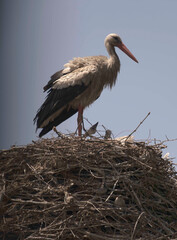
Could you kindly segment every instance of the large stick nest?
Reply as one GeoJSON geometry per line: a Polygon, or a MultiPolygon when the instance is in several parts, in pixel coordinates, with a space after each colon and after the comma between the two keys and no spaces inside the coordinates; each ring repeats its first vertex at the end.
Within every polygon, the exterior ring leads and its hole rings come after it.
{"type": "Polygon", "coordinates": [[[26,146],[12,148],[0,152],[0,185],[1,189],[0,210],[0,239],[9,240],[26,239],[30,240],[77,239],[107,240],[120,239],[177,239],[177,176],[170,159],[162,158],[162,144],[155,144],[151,145],[144,142],[123,142],[115,140],[111,140],[68,138],[61,139],[53,138],[38,141],[26,146]]]}

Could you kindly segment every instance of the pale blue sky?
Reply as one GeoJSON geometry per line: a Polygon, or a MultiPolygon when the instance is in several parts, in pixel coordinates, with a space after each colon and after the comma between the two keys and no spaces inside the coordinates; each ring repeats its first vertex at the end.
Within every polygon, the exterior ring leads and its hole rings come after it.
{"type": "MultiPolygon", "coordinates": [[[[135,139],[147,139],[149,135],[153,138],[164,140],[166,136],[170,139],[177,138],[177,93],[177,46],[177,16],[176,12],[177,6],[177,1],[173,0],[123,0],[51,0],[0,0],[0,24],[1,38],[0,42],[1,58],[0,68],[1,80],[0,100],[1,104],[1,126],[0,131],[1,141],[0,148],[8,148],[14,144],[26,144],[38,138],[33,125],[33,119],[37,110],[44,100],[46,95],[42,89],[52,74],[62,68],[65,63],[72,58],[93,55],[108,55],[104,46],[104,39],[107,34],[114,32],[120,35],[123,41],[139,61],[138,65],[119,50],[116,50],[121,60],[121,69],[116,86],[111,90],[104,90],[101,96],[89,109],[85,110],[85,116],[90,122],[102,124],[113,131],[115,137],[131,133],[150,110],[151,114],[135,134],[135,139]]],[[[76,115],[69,120],[59,126],[58,130],[63,132],[76,130],[76,115]]],[[[170,142],[167,149],[172,157],[177,157],[177,142],[170,142]]],[[[51,132],[45,137],[52,137],[51,132]]]]}

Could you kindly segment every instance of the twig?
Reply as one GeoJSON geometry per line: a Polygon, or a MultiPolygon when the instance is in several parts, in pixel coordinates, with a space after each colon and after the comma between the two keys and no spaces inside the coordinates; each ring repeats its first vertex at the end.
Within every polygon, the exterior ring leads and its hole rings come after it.
{"type": "Polygon", "coordinates": [[[133,189],[133,188],[130,183],[131,192],[132,191],[134,196],[137,201],[139,206],[141,209],[142,211],[143,209],[142,205],[137,195],[133,189]]]}
{"type": "Polygon", "coordinates": [[[146,167],[150,169],[151,172],[152,168],[152,167],[148,165],[147,164],[142,162],[136,158],[130,156],[131,159],[137,162],[146,167]]]}
{"type": "Polygon", "coordinates": [[[19,203],[29,204],[28,203],[40,205],[40,204],[43,205],[54,205],[54,203],[53,202],[41,201],[42,202],[38,201],[29,200],[15,199],[11,199],[11,201],[19,203]]]}
{"type": "Polygon", "coordinates": [[[63,138],[65,138],[65,136],[57,130],[55,126],[54,125],[53,130],[58,136],[58,137],[63,138]]]}
{"type": "MultiPolygon", "coordinates": [[[[162,145],[165,149],[166,146],[165,145],[163,146],[164,143],[170,142],[177,141],[177,138],[173,139],[170,139],[162,141],[158,140],[160,141],[160,143],[156,143],[153,145],[159,146],[157,145],[161,146],[162,145]]],[[[157,140],[156,139],[156,141],[157,141],[157,140]]]]}
{"type": "Polygon", "coordinates": [[[131,236],[131,240],[133,240],[136,228],[138,223],[140,219],[144,213],[145,212],[141,212],[141,213],[138,217],[134,226],[133,232],[131,236]]]}
{"type": "Polygon", "coordinates": [[[33,171],[35,175],[37,179],[38,179],[48,186],[49,189],[51,189],[51,187],[48,183],[44,181],[43,177],[39,174],[38,174],[34,168],[34,167],[27,163],[26,164],[29,168],[30,170],[31,168],[32,173],[33,171]]]}
{"type": "Polygon", "coordinates": [[[139,124],[133,132],[128,135],[125,141],[127,141],[127,139],[137,131],[137,130],[147,118],[150,114],[150,111],[146,116],[139,124]]]}
{"type": "Polygon", "coordinates": [[[114,184],[113,188],[110,194],[105,201],[106,203],[108,201],[114,192],[117,184],[119,180],[118,178],[114,184]]]}
{"type": "Polygon", "coordinates": [[[118,237],[113,238],[115,237],[105,237],[98,234],[93,233],[86,231],[80,230],[79,233],[80,231],[83,235],[84,236],[89,237],[89,239],[94,239],[107,240],[111,240],[115,239],[116,240],[117,238],[118,237]]]}

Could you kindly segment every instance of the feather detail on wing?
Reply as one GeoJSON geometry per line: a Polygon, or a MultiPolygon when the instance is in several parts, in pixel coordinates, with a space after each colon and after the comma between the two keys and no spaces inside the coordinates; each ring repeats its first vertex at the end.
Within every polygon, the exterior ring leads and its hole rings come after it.
{"type": "Polygon", "coordinates": [[[48,93],[48,95],[45,101],[42,105],[38,111],[36,116],[34,119],[34,124],[36,121],[37,125],[37,128],[43,128],[49,122],[53,122],[55,119],[57,112],[60,114],[60,112],[59,110],[67,106],[70,101],[71,101],[83,92],[87,87],[87,86],[83,84],[81,85],[70,86],[62,89],[50,89],[48,93]]]}
{"type": "Polygon", "coordinates": [[[51,88],[54,82],[62,76],[63,75],[62,71],[63,73],[63,70],[61,70],[52,75],[50,80],[48,82],[43,88],[44,92],[51,88]]]}
{"type": "Polygon", "coordinates": [[[51,130],[53,129],[53,127],[58,125],[64,121],[69,118],[73,115],[78,111],[77,109],[69,108],[70,109],[64,108],[63,110],[58,117],[55,118],[54,121],[48,123],[42,130],[39,135],[39,137],[41,137],[47,133],[51,130]]]}
{"type": "Polygon", "coordinates": [[[78,111],[77,105],[73,106],[70,103],[78,97],[89,87],[91,83],[94,78],[95,73],[97,69],[94,65],[85,66],[77,69],[72,69],[68,66],[63,70],[59,71],[52,75],[50,80],[44,88],[44,91],[48,90],[48,94],[45,101],[39,109],[34,119],[34,124],[35,122],[38,128],[43,128],[42,132],[40,133],[40,137],[46,133],[51,130],[53,126],[56,126],[70,117],[78,111]]]}
{"type": "Polygon", "coordinates": [[[43,89],[44,89],[44,92],[52,87],[56,80],[60,79],[61,77],[69,73],[70,72],[70,68],[68,67],[64,69],[57,72],[51,76],[51,78],[47,84],[48,85],[45,85],[43,89]]]}

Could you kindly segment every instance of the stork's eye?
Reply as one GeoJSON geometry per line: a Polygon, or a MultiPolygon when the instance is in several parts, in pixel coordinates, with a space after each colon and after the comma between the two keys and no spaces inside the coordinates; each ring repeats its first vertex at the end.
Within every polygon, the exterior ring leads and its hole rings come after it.
{"type": "Polygon", "coordinates": [[[116,36],[112,36],[113,38],[116,42],[117,43],[122,43],[121,39],[119,38],[121,37],[116,36]]]}
{"type": "Polygon", "coordinates": [[[113,36],[113,38],[117,41],[119,41],[119,38],[117,36],[113,36]]]}

